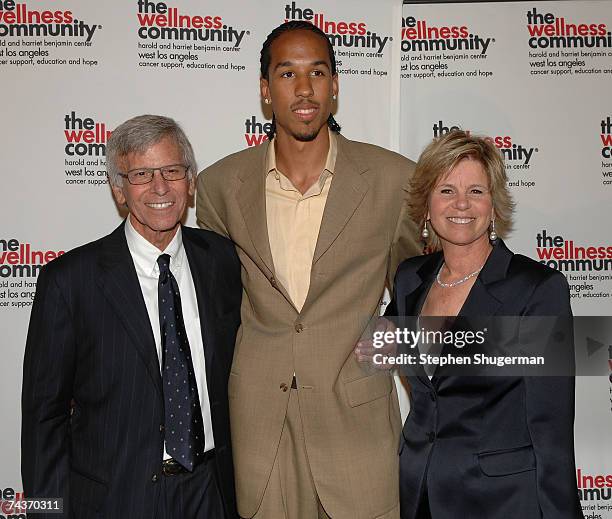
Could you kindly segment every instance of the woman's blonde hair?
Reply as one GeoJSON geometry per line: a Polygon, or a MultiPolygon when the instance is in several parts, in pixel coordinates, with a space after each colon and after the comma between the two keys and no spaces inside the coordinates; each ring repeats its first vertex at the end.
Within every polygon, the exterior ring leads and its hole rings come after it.
{"type": "MultiPolygon", "coordinates": [[[[489,138],[471,135],[464,130],[453,130],[448,133],[432,141],[420,155],[409,190],[409,215],[421,230],[426,223],[430,195],[440,179],[447,175],[463,158],[470,158],[481,163],[488,179],[495,219],[495,229],[498,236],[504,239],[512,229],[512,216],[515,206],[508,188],[504,162],[501,154],[489,138]]],[[[440,250],[441,246],[439,239],[434,230],[428,225],[429,234],[426,245],[430,251],[440,250]]]]}

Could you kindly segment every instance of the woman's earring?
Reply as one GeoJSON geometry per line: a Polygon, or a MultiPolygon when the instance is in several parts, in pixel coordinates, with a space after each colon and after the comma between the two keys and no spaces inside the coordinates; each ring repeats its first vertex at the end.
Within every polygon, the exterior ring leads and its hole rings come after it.
{"type": "Polygon", "coordinates": [[[264,101],[264,103],[269,105],[271,101],[269,100],[271,99],[265,98],[264,101]]]}
{"type": "Polygon", "coordinates": [[[425,220],[421,234],[421,237],[426,240],[430,235],[429,231],[427,227],[427,221],[429,220],[425,220]]]}
{"type": "Polygon", "coordinates": [[[495,221],[494,217],[491,221],[490,227],[489,238],[491,242],[495,242],[498,238],[498,236],[495,229],[495,221]]]}

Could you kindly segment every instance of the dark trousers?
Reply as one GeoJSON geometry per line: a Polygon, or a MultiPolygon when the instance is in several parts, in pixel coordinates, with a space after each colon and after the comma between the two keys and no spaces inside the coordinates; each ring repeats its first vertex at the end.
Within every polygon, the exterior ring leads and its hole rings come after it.
{"type": "Polygon", "coordinates": [[[161,490],[159,500],[157,519],[223,519],[225,516],[222,499],[218,488],[214,455],[196,467],[192,473],[185,472],[174,475],[161,475],[161,490]]]}

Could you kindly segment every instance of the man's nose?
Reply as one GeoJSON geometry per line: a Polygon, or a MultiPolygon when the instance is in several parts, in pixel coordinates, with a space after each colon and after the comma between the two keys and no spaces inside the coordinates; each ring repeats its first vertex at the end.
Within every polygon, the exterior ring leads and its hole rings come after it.
{"type": "Polygon", "coordinates": [[[153,172],[153,177],[151,183],[151,188],[155,193],[160,194],[166,194],[169,190],[169,182],[163,178],[162,174],[160,169],[158,169],[153,172]]]}
{"type": "Polygon", "coordinates": [[[301,97],[310,97],[314,94],[314,90],[312,84],[311,78],[308,74],[304,76],[298,76],[296,86],[296,96],[301,97]]]}

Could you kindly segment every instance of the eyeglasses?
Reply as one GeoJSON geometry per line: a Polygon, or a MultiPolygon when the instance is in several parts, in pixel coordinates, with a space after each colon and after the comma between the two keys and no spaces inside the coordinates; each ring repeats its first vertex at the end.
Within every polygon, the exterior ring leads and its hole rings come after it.
{"type": "Polygon", "coordinates": [[[164,180],[169,181],[175,181],[184,179],[189,169],[188,166],[178,164],[176,165],[170,165],[158,168],[137,168],[129,171],[125,174],[123,173],[119,173],[120,176],[127,179],[130,184],[135,185],[140,185],[150,183],[153,179],[155,171],[159,171],[164,180]]]}

